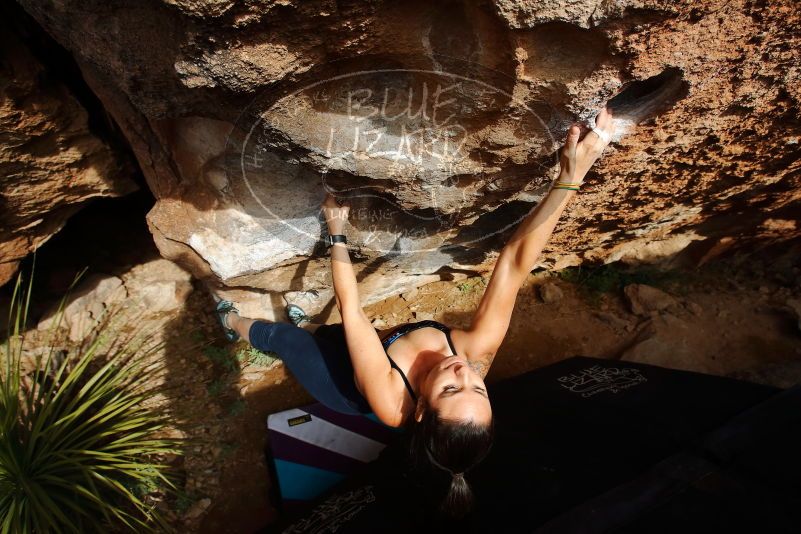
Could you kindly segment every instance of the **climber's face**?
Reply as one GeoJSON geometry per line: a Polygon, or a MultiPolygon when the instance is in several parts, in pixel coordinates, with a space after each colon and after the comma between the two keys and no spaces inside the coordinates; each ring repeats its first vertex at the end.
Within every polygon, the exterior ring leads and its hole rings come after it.
{"type": "MultiPolygon", "coordinates": [[[[480,425],[488,424],[493,416],[485,384],[480,375],[470,368],[465,359],[459,355],[446,358],[430,370],[423,382],[421,392],[427,408],[435,410],[442,419],[465,422],[470,421],[480,425]]],[[[418,420],[422,417],[422,413],[419,409],[417,416],[418,420]]]]}

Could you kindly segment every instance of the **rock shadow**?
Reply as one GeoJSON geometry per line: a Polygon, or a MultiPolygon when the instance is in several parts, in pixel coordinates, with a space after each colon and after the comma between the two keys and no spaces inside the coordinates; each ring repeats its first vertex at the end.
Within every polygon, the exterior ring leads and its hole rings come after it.
{"type": "Polygon", "coordinates": [[[189,297],[184,308],[163,326],[164,348],[165,384],[170,410],[176,421],[176,426],[184,440],[182,444],[183,455],[176,460],[178,496],[169,504],[171,522],[189,531],[216,533],[255,531],[276,518],[277,512],[270,501],[271,481],[264,454],[266,439],[265,423],[267,414],[304,403],[303,392],[293,380],[286,380],[281,369],[250,368],[239,353],[245,346],[232,344],[225,339],[215,317],[206,311],[213,309],[213,301],[205,291],[196,289],[189,297]]]}
{"type": "Polygon", "coordinates": [[[657,115],[665,112],[688,94],[689,85],[683,78],[683,73],[680,68],[670,67],[659,74],[649,78],[630,82],[615,96],[607,102],[607,106],[612,110],[615,117],[631,124],[637,124],[657,115]]]}

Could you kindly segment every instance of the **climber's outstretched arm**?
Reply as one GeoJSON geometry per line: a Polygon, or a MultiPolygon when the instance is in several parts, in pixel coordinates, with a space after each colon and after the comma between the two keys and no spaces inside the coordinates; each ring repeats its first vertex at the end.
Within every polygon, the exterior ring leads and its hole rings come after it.
{"type": "MultiPolygon", "coordinates": [[[[341,315],[347,344],[354,370],[355,379],[357,386],[367,400],[377,417],[384,423],[391,426],[399,426],[402,421],[402,405],[405,399],[404,395],[391,395],[393,391],[404,390],[392,381],[400,379],[398,374],[393,372],[378,335],[361,307],[355,274],[349,256],[347,247],[341,243],[336,243],[331,248],[331,261],[333,282],[337,306],[341,315]]],[[[348,214],[348,207],[338,205],[335,198],[329,194],[322,205],[330,235],[342,234],[348,214]]]]}
{"type": "Polygon", "coordinates": [[[487,373],[497,351],[507,332],[518,292],[552,233],[561,214],[575,192],[563,189],[553,189],[546,197],[523,221],[500,254],[487,287],[478,308],[473,317],[471,325],[463,337],[466,356],[471,367],[484,377],[487,373]]]}
{"type": "MultiPolygon", "coordinates": [[[[508,330],[517,295],[528,274],[532,270],[567,204],[576,193],[570,189],[553,188],[522,222],[501,252],[493,271],[489,284],[474,315],[471,325],[467,330],[456,334],[461,340],[461,345],[472,368],[481,375],[485,376],[508,330]]],[[[574,125],[569,131],[561,156],[561,169],[558,182],[572,184],[580,184],[592,164],[600,154],[608,141],[592,131],[579,143],[580,129],[574,125]]],[[[596,121],[598,129],[612,128],[611,114],[605,110],[598,117],[596,121]]]]}

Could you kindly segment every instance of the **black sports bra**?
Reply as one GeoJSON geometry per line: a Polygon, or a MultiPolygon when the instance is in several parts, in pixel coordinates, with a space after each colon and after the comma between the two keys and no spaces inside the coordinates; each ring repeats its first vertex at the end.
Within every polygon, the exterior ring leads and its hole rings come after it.
{"type": "MultiPolygon", "coordinates": [[[[408,323],[400,326],[394,330],[386,339],[382,341],[382,345],[386,353],[390,345],[399,338],[415,330],[430,327],[435,328],[445,333],[448,344],[454,356],[457,352],[452,341],[450,333],[450,328],[436,321],[430,320],[426,320],[414,323],[408,323]]],[[[413,400],[417,402],[417,396],[406,376],[400,368],[388,354],[386,354],[392,368],[398,371],[403,381],[413,400]]]]}

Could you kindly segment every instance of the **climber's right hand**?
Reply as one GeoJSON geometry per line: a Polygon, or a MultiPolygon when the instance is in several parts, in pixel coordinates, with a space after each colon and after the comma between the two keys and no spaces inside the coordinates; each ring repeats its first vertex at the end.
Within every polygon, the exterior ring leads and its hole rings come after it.
{"type": "Polygon", "coordinates": [[[330,235],[342,234],[344,231],[344,226],[349,214],[349,207],[341,205],[333,195],[329,193],[321,205],[321,208],[327,224],[330,235]]]}

